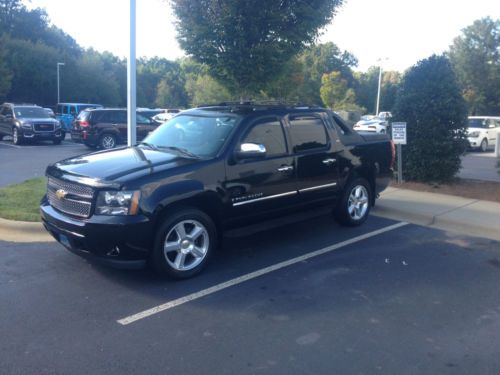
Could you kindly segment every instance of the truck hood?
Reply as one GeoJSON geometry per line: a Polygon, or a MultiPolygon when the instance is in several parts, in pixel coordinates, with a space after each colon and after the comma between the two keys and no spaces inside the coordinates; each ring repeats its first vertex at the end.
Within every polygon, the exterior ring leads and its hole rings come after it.
{"type": "Polygon", "coordinates": [[[139,147],[126,147],[107,151],[97,152],[63,160],[52,165],[47,168],[47,174],[57,177],[65,175],[71,177],[81,177],[99,182],[113,182],[126,176],[132,174],[151,174],[160,167],[163,169],[169,169],[199,161],[196,159],[183,158],[176,154],[162,151],[158,151],[139,147]]]}
{"type": "Polygon", "coordinates": [[[59,123],[59,121],[55,119],[51,118],[22,118],[18,120],[23,123],[59,123]]]}

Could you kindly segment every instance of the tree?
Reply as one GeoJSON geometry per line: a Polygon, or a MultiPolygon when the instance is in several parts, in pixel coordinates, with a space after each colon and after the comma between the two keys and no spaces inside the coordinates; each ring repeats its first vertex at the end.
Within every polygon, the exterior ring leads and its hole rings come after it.
{"type": "Polygon", "coordinates": [[[302,65],[303,69],[303,83],[300,87],[299,94],[300,101],[305,104],[315,105],[319,105],[322,100],[320,94],[321,81],[324,74],[334,71],[339,72],[341,77],[345,80],[348,86],[352,88],[354,81],[351,67],[357,66],[357,60],[353,55],[346,51],[341,51],[334,43],[329,42],[324,44],[315,45],[308,48],[297,58],[302,65]]]}
{"type": "Polygon", "coordinates": [[[227,87],[241,96],[248,96],[259,91],[282,71],[284,65],[295,55],[316,39],[320,29],[330,23],[337,8],[343,0],[297,0],[279,1],[257,0],[253,1],[241,0],[203,0],[199,1],[183,0],[172,0],[173,7],[177,20],[178,40],[182,48],[198,62],[205,64],[209,67],[209,73],[227,87]]]}
{"type": "Polygon", "coordinates": [[[209,104],[218,103],[226,101],[230,101],[232,97],[226,88],[224,87],[214,79],[208,75],[199,75],[201,76],[194,77],[194,76],[187,80],[186,85],[186,90],[190,98],[190,102],[192,106],[198,106],[204,104],[209,104]]]}
{"type": "MultiPolygon", "coordinates": [[[[379,67],[373,66],[364,73],[355,73],[355,90],[358,104],[367,109],[368,113],[376,113],[376,103],[378,87],[379,67]]],[[[391,111],[394,105],[398,86],[401,79],[401,73],[394,71],[382,71],[382,77],[380,99],[380,111],[391,111]]]]}
{"type": "Polygon", "coordinates": [[[363,109],[356,104],[356,97],[353,89],[348,87],[348,83],[346,79],[342,78],[341,73],[335,71],[323,75],[322,80],[322,85],[320,89],[320,94],[324,105],[336,111],[362,111],[363,109]]]}
{"type": "Polygon", "coordinates": [[[429,181],[441,181],[451,179],[460,169],[461,162],[460,157],[465,149],[466,115],[466,105],[461,93],[456,77],[448,59],[444,56],[433,55],[429,58],[421,61],[407,71],[403,78],[396,100],[393,116],[393,121],[405,121],[407,125],[407,144],[403,150],[403,171],[406,178],[410,180],[429,181]]]}
{"type": "Polygon", "coordinates": [[[0,100],[4,98],[11,89],[11,85],[12,75],[8,65],[6,61],[6,52],[7,52],[5,47],[6,43],[6,37],[0,36],[0,100]]]}
{"type": "Polygon", "coordinates": [[[474,115],[500,115],[500,20],[493,20],[489,17],[476,21],[462,31],[462,35],[455,38],[449,52],[449,56],[463,89],[463,94],[468,104],[469,112],[474,115]]]}

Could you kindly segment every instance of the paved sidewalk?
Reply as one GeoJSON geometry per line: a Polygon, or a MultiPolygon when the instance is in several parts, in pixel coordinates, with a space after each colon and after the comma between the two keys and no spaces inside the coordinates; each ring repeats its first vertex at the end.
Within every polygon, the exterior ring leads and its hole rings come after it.
{"type": "MultiPolygon", "coordinates": [[[[392,219],[404,221],[445,230],[453,231],[468,235],[483,237],[500,241],[500,203],[471,199],[448,195],[432,193],[389,187],[381,195],[372,212],[375,215],[392,219]]],[[[18,242],[36,242],[55,241],[52,237],[48,234],[40,223],[29,223],[8,221],[0,218],[0,240],[18,242]]]]}
{"type": "Polygon", "coordinates": [[[398,220],[402,220],[421,225],[435,227],[439,229],[454,231],[469,235],[488,238],[500,241],[500,203],[459,197],[455,196],[417,191],[391,187],[382,193],[372,213],[379,216],[398,220]]]}

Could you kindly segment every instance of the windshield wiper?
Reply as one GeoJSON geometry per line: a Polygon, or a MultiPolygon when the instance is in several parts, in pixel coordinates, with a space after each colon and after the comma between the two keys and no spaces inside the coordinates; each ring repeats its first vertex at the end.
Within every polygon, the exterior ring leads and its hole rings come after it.
{"type": "Polygon", "coordinates": [[[158,147],[155,145],[145,142],[141,142],[137,144],[139,145],[143,145],[153,150],[158,151],[158,147]]]}
{"type": "Polygon", "coordinates": [[[178,153],[182,155],[183,156],[190,158],[198,159],[202,158],[200,156],[195,154],[191,152],[186,149],[173,146],[160,146],[157,148],[160,148],[164,150],[170,150],[178,153]]]}

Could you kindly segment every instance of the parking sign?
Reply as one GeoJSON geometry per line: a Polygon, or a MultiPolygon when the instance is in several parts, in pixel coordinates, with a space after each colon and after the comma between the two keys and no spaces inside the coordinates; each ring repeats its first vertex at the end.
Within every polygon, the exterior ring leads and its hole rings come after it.
{"type": "Polygon", "coordinates": [[[392,130],[392,139],[395,145],[396,144],[401,144],[406,145],[407,141],[406,132],[406,122],[395,122],[391,124],[392,130]]]}

